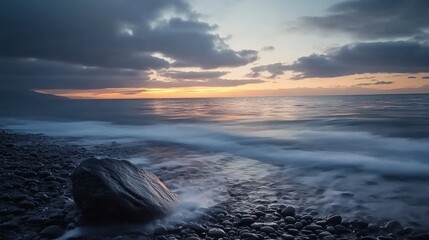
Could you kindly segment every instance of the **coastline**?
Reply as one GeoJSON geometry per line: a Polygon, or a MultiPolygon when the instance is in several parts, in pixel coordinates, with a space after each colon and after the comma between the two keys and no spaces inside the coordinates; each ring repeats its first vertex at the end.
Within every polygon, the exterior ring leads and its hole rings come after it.
{"type": "MultiPolygon", "coordinates": [[[[0,228],[2,239],[49,239],[53,236],[86,225],[80,219],[72,198],[70,175],[79,162],[87,158],[102,155],[106,155],[120,158],[124,154],[115,150],[115,144],[90,147],[69,144],[61,139],[32,134],[20,134],[0,130],[0,150],[1,188],[0,205],[1,209],[0,220],[0,228]],[[57,227],[46,230],[51,226],[57,227]]],[[[271,195],[265,199],[252,199],[247,196],[253,186],[249,181],[249,186],[238,184],[228,186],[227,196],[223,196],[222,201],[206,207],[189,207],[179,215],[185,215],[190,212],[194,213],[179,220],[173,219],[154,223],[151,229],[137,233],[135,228],[129,232],[113,233],[107,236],[76,236],[72,239],[119,239],[149,239],[215,239],[219,238],[234,239],[323,239],[327,240],[332,239],[423,239],[429,235],[417,235],[412,229],[392,221],[382,224],[344,218],[337,216],[320,216],[317,211],[305,211],[297,206],[289,208],[279,202],[282,196],[271,195]]],[[[179,192],[182,190],[172,184],[176,178],[194,174],[201,174],[198,168],[190,169],[182,169],[178,167],[161,167],[159,171],[154,172],[174,190],[179,192]]],[[[268,189],[272,186],[260,186],[268,189]]]]}

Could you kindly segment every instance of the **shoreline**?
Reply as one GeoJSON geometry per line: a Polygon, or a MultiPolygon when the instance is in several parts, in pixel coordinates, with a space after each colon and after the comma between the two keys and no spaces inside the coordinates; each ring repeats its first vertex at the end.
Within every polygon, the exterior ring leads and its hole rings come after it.
{"type": "MultiPolygon", "coordinates": [[[[85,224],[79,220],[79,213],[75,207],[71,192],[70,174],[80,161],[90,157],[96,157],[101,154],[117,157],[122,156],[111,146],[98,146],[91,148],[69,144],[59,138],[53,138],[37,134],[20,134],[0,130],[0,159],[1,179],[0,191],[0,232],[3,239],[48,239],[85,224]]],[[[366,239],[424,239],[425,235],[416,235],[411,228],[403,227],[394,220],[384,225],[356,220],[350,220],[337,216],[319,216],[317,212],[305,213],[298,207],[292,209],[274,199],[268,200],[258,199],[251,203],[246,196],[246,187],[231,185],[224,202],[220,202],[208,207],[201,207],[185,211],[196,213],[180,220],[176,219],[154,224],[151,231],[135,233],[136,228],[130,230],[134,233],[120,233],[127,239],[216,239],[220,237],[231,239],[278,239],[366,239]]],[[[167,181],[167,185],[172,183],[176,177],[193,173],[188,169],[182,170],[173,167],[166,170],[164,175],[158,172],[160,178],[167,181]]],[[[72,239],[113,239],[119,236],[112,232],[113,236],[93,237],[78,237],[72,239]]],[[[176,186],[172,186],[173,191],[182,191],[176,186]]]]}

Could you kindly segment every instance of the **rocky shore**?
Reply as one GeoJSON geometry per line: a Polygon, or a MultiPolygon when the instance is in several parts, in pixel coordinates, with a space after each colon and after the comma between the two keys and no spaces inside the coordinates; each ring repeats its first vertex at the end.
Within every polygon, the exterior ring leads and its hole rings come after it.
{"type": "MultiPolygon", "coordinates": [[[[76,208],[72,194],[71,174],[82,160],[102,154],[109,155],[109,149],[77,146],[66,143],[60,139],[55,139],[39,135],[24,135],[1,131],[0,136],[0,239],[54,239],[73,229],[87,225],[76,208]]],[[[279,203],[276,199],[255,201],[250,204],[246,203],[245,191],[238,184],[230,186],[228,199],[207,208],[189,209],[193,217],[184,219],[171,219],[156,221],[146,230],[135,230],[100,236],[92,235],[73,236],[69,239],[186,239],[190,240],[205,239],[247,239],[251,240],[264,239],[308,239],[312,240],[351,239],[371,240],[408,239],[420,240],[429,239],[429,234],[415,231],[412,227],[403,226],[400,222],[393,220],[382,224],[360,220],[347,219],[337,215],[319,216],[317,211],[307,213],[300,208],[279,203]]],[[[177,177],[173,174],[165,175],[155,172],[168,185],[183,172],[173,168],[170,172],[177,172],[177,177]]],[[[173,190],[178,191],[177,187],[170,186],[173,190]]]]}

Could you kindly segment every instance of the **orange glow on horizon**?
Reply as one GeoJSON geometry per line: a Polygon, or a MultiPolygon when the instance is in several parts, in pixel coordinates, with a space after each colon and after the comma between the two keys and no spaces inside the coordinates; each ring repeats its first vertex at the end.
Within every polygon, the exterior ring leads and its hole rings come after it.
{"type": "Polygon", "coordinates": [[[83,90],[57,89],[53,90],[36,90],[39,92],[76,99],[129,99],[152,98],[207,98],[224,97],[269,96],[290,95],[294,96],[299,95],[327,95],[346,94],[348,90],[352,94],[366,94],[365,91],[371,93],[371,90],[388,90],[404,88],[417,88],[422,86],[429,85],[429,81],[421,78],[425,74],[414,74],[417,78],[409,79],[407,75],[379,74],[364,74],[341,77],[324,79],[320,78],[297,80],[273,79],[267,79],[266,82],[258,84],[250,84],[232,87],[192,87],[170,88],[114,88],[83,90]],[[391,81],[391,84],[369,85],[358,85],[362,83],[372,84],[378,81],[391,81]]]}

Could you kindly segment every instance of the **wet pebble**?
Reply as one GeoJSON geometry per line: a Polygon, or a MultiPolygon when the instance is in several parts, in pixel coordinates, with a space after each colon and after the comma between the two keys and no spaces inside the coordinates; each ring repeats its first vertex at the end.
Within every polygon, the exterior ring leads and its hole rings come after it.
{"type": "Polygon", "coordinates": [[[225,231],[219,228],[213,228],[209,230],[208,235],[211,237],[220,238],[225,237],[228,235],[224,232],[225,231]]]}
{"type": "Polygon", "coordinates": [[[287,206],[281,211],[281,215],[284,217],[289,216],[294,216],[295,214],[295,208],[291,206],[287,206]]]}
{"type": "Polygon", "coordinates": [[[52,225],[43,229],[40,233],[40,234],[42,237],[51,238],[57,238],[63,235],[64,233],[64,229],[57,225],[52,225]]]}

